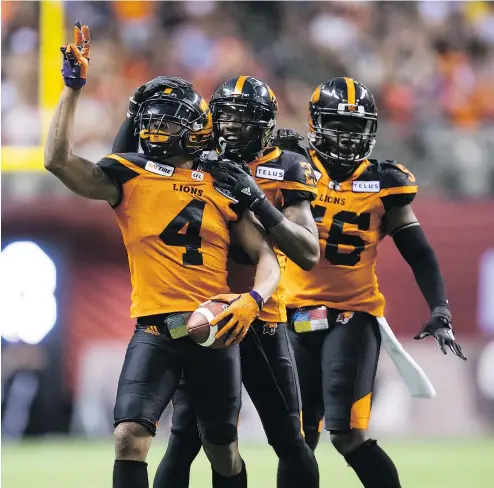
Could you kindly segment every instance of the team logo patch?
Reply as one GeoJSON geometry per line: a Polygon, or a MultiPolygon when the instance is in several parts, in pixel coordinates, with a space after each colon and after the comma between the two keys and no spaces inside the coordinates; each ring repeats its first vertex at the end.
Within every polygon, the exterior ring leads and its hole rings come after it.
{"type": "Polygon", "coordinates": [[[319,172],[315,170],[313,171],[316,178],[317,183],[321,178],[322,176],[322,173],[319,172]]]}
{"type": "Polygon", "coordinates": [[[246,187],[242,189],[241,192],[245,194],[250,196],[251,194],[250,188],[248,187],[246,187]]]}
{"type": "Polygon", "coordinates": [[[378,193],[380,190],[380,181],[354,181],[353,183],[352,192],[371,193],[378,193]]]}
{"type": "Polygon", "coordinates": [[[278,323],[265,323],[263,327],[263,334],[267,335],[274,336],[278,327],[278,323]]]}
{"type": "Polygon", "coordinates": [[[346,324],[351,320],[354,315],[354,312],[350,311],[346,311],[338,314],[336,321],[337,323],[346,324]]]}
{"type": "Polygon", "coordinates": [[[151,161],[147,161],[145,167],[146,170],[159,175],[169,177],[173,175],[175,168],[172,166],[167,165],[151,161]]]}
{"type": "Polygon", "coordinates": [[[341,186],[336,182],[330,181],[328,184],[328,188],[331,190],[336,191],[341,191],[341,186]]]}
{"type": "Polygon", "coordinates": [[[191,175],[192,179],[199,181],[202,181],[204,178],[204,173],[197,171],[193,171],[191,175]]]}
{"type": "Polygon", "coordinates": [[[286,172],[282,169],[274,168],[266,166],[257,166],[256,173],[256,177],[261,178],[280,181],[284,180],[284,173],[286,172]]]}

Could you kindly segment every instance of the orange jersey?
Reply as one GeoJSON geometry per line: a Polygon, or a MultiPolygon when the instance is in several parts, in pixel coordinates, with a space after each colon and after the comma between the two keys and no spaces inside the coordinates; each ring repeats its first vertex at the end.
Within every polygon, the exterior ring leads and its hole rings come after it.
{"type": "Polygon", "coordinates": [[[110,154],[97,164],[120,185],[122,200],[114,209],[128,255],[132,286],[131,317],[195,310],[200,304],[216,294],[229,293],[226,265],[230,242],[229,223],[237,220],[237,216],[230,206],[234,202],[213,188],[213,179],[210,174],[197,170],[177,168],[163,163],[149,160],[142,153],[110,154]]]}
{"type": "MultiPolygon", "coordinates": [[[[304,157],[294,152],[284,151],[276,147],[267,150],[265,155],[249,164],[250,169],[258,185],[262,189],[270,203],[280,210],[298,201],[304,200],[313,201],[317,196],[316,180],[311,166],[304,157]]],[[[255,268],[249,258],[239,246],[232,244],[228,264],[228,282],[232,291],[240,293],[252,289],[255,275],[255,268]]],[[[266,303],[259,319],[267,322],[283,322],[287,321],[283,286],[280,284],[272,296],[266,303]]],[[[286,264],[286,256],[280,251],[275,248],[282,274],[286,264]]]]}
{"type": "Polygon", "coordinates": [[[379,289],[375,271],[377,251],[377,246],[382,237],[382,220],[386,211],[394,206],[402,206],[411,203],[417,191],[415,177],[403,166],[391,161],[364,160],[349,179],[341,183],[332,181],[314,152],[310,151],[311,158],[318,181],[318,198],[312,205],[313,214],[318,228],[321,253],[321,259],[314,269],[306,273],[292,262],[288,261],[283,280],[288,308],[322,305],[332,308],[366,312],[375,316],[384,316],[385,299],[379,289]]]}

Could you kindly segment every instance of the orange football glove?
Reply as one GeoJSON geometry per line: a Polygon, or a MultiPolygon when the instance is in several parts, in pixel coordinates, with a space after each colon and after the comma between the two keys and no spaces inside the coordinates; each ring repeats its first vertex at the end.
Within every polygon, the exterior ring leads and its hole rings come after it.
{"type": "Polygon", "coordinates": [[[218,331],[215,337],[218,339],[230,331],[230,336],[225,343],[226,347],[232,344],[237,344],[241,342],[247,333],[249,328],[254,320],[260,315],[260,307],[254,298],[248,293],[238,295],[232,294],[225,294],[214,296],[209,300],[221,301],[229,303],[229,306],[211,321],[211,325],[216,325],[224,319],[231,316],[229,321],[218,331]]]}
{"type": "Polygon", "coordinates": [[[66,86],[76,89],[78,89],[85,85],[87,75],[90,56],[90,40],[89,29],[87,25],[81,26],[80,22],[76,21],[74,28],[74,43],[70,43],[65,47],[60,48],[64,58],[63,62],[62,73],[64,80],[66,86]]]}

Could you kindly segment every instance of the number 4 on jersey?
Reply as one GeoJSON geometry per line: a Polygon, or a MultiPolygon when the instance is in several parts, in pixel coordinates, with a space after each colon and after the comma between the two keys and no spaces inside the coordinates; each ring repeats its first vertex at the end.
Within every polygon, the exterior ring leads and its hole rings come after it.
{"type": "Polygon", "coordinates": [[[183,265],[188,266],[195,266],[203,264],[203,257],[199,250],[201,246],[202,239],[200,236],[203,214],[205,206],[205,202],[194,199],[183,208],[180,212],[167,226],[159,236],[162,241],[167,245],[172,246],[180,246],[186,248],[186,252],[182,255],[183,265]],[[179,232],[187,225],[187,230],[183,233],[179,232]]]}

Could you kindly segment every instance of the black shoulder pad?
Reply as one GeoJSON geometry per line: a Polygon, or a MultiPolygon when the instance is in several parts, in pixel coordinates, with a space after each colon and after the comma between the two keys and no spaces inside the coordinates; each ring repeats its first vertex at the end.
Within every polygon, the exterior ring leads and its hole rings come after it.
{"type": "MultiPolygon", "coordinates": [[[[99,161],[97,164],[105,173],[121,186],[122,185],[134,177],[138,176],[138,173],[126,166],[116,159],[107,156],[99,161]]],[[[118,156],[124,159],[129,160],[129,159],[123,157],[127,154],[119,154],[118,156]]]]}
{"type": "Polygon", "coordinates": [[[126,166],[116,159],[107,156],[99,161],[97,164],[105,173],[108,176],[114,181],[116,182],[119,188],[119,197],[118,202],[111,206],[115,208],[119,206],[121,202],[123,195],[123,186],[125,183],[139,175],[139,174],[126,166]]]}
{"type": "Polygon", "coordinates": [[[374,159],[373,164],[375,164],[378,171],[380,182],[380,197],[386,211],[394,207],[402,207],[412,203],[418,190],[415,176],[404,166],[392,160],[376,161],[374,159]]]}
{"type": "Polygon", "coordinates": [[[381,189],[385,189],[399,187],[417,186],[416,178],[406,167],[392,160],[378,161],[381,184],[381,189]]]}
{"type": "Polygon", "coordinates": [[[127,153],[115,153],[114,155],[125,160],[130,162],[139,167],[144,168],[148,160],[148,159],[144,154],[140,153],[129,152],[127,153]]]}
{"type": "Polygon", "coordinates": [[[298,182],[313,187],[317,187],[317,182],[310,159],[309,159],[291,151],[283,151],[281,156],[284,160],[283,168],[285,169],[284,178],[285,181],[289,181],[298,182]]]}

